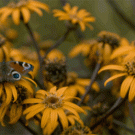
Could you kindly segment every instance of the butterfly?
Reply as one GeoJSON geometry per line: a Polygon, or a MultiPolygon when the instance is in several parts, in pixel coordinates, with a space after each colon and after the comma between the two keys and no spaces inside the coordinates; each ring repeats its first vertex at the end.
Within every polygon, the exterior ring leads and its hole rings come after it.
{"type": "Polygon", "coordinates": [[[4,62],[0,62],[0,82],[8,81],[11,82],[17,81],[21,79],[21,76],[26,74],[31,71],[33,71],[34,67],[34,66],[30,64],[25,62],[15,61],[7,61],[9,62],[2,61],[4,62]]]}

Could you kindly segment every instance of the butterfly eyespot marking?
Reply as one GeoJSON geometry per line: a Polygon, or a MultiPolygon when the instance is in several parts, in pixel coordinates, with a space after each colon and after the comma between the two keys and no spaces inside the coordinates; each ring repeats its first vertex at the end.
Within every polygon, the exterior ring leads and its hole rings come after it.
{"type": "Polygon", "coordinates": [[[16,71],[14,71],[13,70],[12,75],[15,80],[20,80],[21,78],[21,74],[16,71]]]}
{"type": "Polygon", "coordinates": [[[24,62],[23,61],[22,66],[26,69],[33,69],[33,66],[31,64],[24,62]]]}

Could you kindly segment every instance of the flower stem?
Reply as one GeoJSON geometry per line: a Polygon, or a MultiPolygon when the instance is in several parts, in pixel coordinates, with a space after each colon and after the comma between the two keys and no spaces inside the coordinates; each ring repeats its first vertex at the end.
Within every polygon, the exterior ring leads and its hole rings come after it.
{"type": "Polygon", "coordinates": [[[112,107],[106,112],[106,114],[101,117],[97,122],[90,127],[91,131],[92,130],[97,127],[100,123],[105,122],[103,121],[107,118],[113,113],[124,103],[127,98],[127,96],[124,98],[119,97],[112,107]]]}
{"type": "Polygon", "coordinates": [[[40,84],[40,87],[41,85],[44,90],[45,88],[44,83],[43,79],[44,80],[42,72],[42,61],[43,63],[42,58],[40,54],[40,50],[38,45],[34,37],[34,35],[28,23],[25,24],[25,25],[30,35],[33,42],[34,47],[36,50],[38,56],[38,60],[40,65],[39,72],[39,78],[40,82],[39,80],[40,84]]]}
{"type": "Polygon", "coordinates": [[[129,113],[134,126],[134,130],[135,128],[135,118],[133,109],[131,104],[128,100],[129,113]]]}
{"type": "Polygon", "coordinates": [[[43,58],[44,59],[45,59],[49,52],[53,50],[55,48],[56,48],[65,40],[69,33],[72,29],[68,28],[64,35],[52,46],[47,50],[43,58]]]}
{"type": "Polygon", "coordinates": [[[128,127],[127,126],[127,125],[115,119],[114,118],[113,123],[121,127],[130,132],[135,134],[135,130],[128,127]]]}
{"type": "Polygon", "coordinates": [[[90,92],[91,88],[92,85],[95,80],[97,75],[100,68],[101,63],[97,63],[97,64],[91,78],[91,81],[89,85],[86,89],[86,90],[85,94],[81,97],[81,99],[78,103],[79,107],[81,104],[84,100],[84,99],[89,92],[90,92]]]}

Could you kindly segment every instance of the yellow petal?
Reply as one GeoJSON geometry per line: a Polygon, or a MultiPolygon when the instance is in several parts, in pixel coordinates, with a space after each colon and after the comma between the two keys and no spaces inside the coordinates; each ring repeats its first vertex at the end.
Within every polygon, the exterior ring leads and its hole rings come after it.
{"type": "Polygon", "coordinates": [[[28,23],[30,19],[30,11],[27,9],[29,8],[23,7],[22,6],[21,11],[23,17],[24,23],[28,23]]]}
{"type": "Polygon", "coordinates": [[[70,102],[65,102],[64,105],[71,107],[78,111],[83,113],[86,114],[86,113],[82,108],[75,104],[70,102]]]}
{"type": "Polygon", "coordinates": [[[6,101],[5,102],[7,105],[11,102],[12,98],[12,92],[8,85],[6,84],[4,84],[5,88],[6,96],[6,101]]]}
{"type": "Polygon", "coordinates": [[[44,105],[43,104],[36,109],[37,110],[32,110],[31,112],[26,115],[26,120],[30,119],[31,118],[38,113],[43,111],[44,109],[44,105]]]}
{"type": "Polygon", "coordinates": [[[58,97],[62,96],[65,91],[68,87],[63,87],[57,90],[57,96],[60,96],[58,97]]]}
{"type": "Polygon", "coordinates": [[[79,24],[81,28],[82,31],[86,30],[85,29],[85,24],[83,22],[79,22],[79,24]]]}
{"type": "Polygon", "coordinates": [[[23,102],[23,104],[36,103],[42,103],[44,101],[42,99],[30,98],[29,99],[25,99],[23,102]]]}
{"type": "Polygon", "coordinates": [[[55,109],[51,109],[50,117],[52,118],[50,118],[52,126],[57,120],[58,118],[57,110],[55,109]]]}
{"type": "Polygon", "coordinates": [[[44,128],[46,125],[48,121],[49,119],[50,121],[50,116],[51,108],[46,108],[43,113],[43,115],[41,121],[41,128],[44,128]]]}
{"type": "Polygon", "coordinates": [[[10,120],[9,124],[14,124],[18,121],[22,114],[22,106],[19,106],[17,109],[17,111],[15,117],[11,120],[10,120]]]}
{"type": "Polygon", "coordinates": [[[109,82],[119,77],[121,77],[127,75],[127,73],[121,73],[117,74],[111,77],[105,81],[104,86],[106,86],[108,82],[109,82]]]}
{"type": "Polygon", "coordinates": [[[43,104],[35,104],[37,105],[33,105],[24,110],[23,115],[24,115],[32,111],[38,109],[36,108],[42,107],[43,104]]]}
{"type": "Polygon", "coordinates": [[[8,7],[4,7],[0,8],[0,14],[1,14],[9,9],[8,7]]]}
{"type": "Polygon", "coordinates": [[[0,18],[2,23],[3,22],[7,19],[7,18],[12,12],[13,10],[9,8],[5,10],[7,11],[3,13],[0,18]]]}
{"type": "Polygon", "coordinates": [[[83,21],[90,22],[94,22],[95,21],[95,17],[86,17],[88,18],[84,18],[83,21]]]}
{"type": "Polygon", "coordinates": [[[135,96],[135,77],[131,83],[130,89],[129,92],[129,96],[128,97],[130,103],[134,98],[135,96]]]}
{"type": "Polygon", "coordinates": [[[113,59],[120,56],[127,54],[128,54],[128,52],[132,51],[134,48],[131,46],[123,46],[121,47],[117,48],[119,49],[114,50],[114,51],[111,56],[110,58],[113,59]]]}
{"type": "Polygon", "coordinates": [[[36,88],[37,86],[37,85],[35,81],[28,77],[24,76],[21,78],[24,78],[28,80],[34,84],[35,84],[36,88]]]}
{"type": "Polygon", "coordinates": [[[55,94],[56,90],[56,86],[54,86],[54,87],[50,89],[50,93],[55,94]]]}
{"type": "Polygon", "coordinates": [[[9,86],[12,91],[13,96],[14,98],[13,102],[15,102],[17,99],[18,98],[17,91],[14,85],[12,84],[10,85],[9,86]]]}
{"type": "Polygon", "coordinates": [[[105,70],[114,70],[125,71],[125,68],[123,66],[115,65],[108,65],[103,67],[97,72],[100,73],[105,70]]]}
{"type": "Polygon", "coordinates": [[[38,94],[40,94],[44,96],[47,95],[49,95],[49,93],[44,90],[39,90],[35,93],[38,94]]]}
{"type": "Polygon", "coordinates": [[[74,119],[83,126],[84,126],[83,121],[79,118],[75,116],[70,116],[74,119]]]}
{"type": "Polygon", "coordinates": [[[72,124],[70,125],[75,125],[75,121],[72,117],[68,116],[67,115],[68,121],[72,124]]]}
{"type": "Polygon", "coordinates": [[[12,104],[10,112],[10,120],[12,120],[16,114],[17,108],[17,104],[15,103],[16,104],[12,104]]]}
{"type": "Polygon", "coordinates": [[[120,90],[120,95],[123,99],[125,97],[128,91],[131,84],[131,82],[132,82],[134,77],[132,76],[127,76],[123,82],[122,82],[120,90]]]}
{"type": "Polygon", "coordinates": [[[2,96],[3,90],[3,86],[4,85],[0,84],[0,98],[2,96]]]}
{"type": "Polygon", "coordinates": [[[64,7],[63,5],[63,9],[67,12],[68,12],[72,9],[71,8],[69,3],[66,3],[64,7]]]}
{"type": "Polygon", "coordinates": [[[13,10],[12,14],[12,18],[15,24],[18,25],[19,25],[20,21],[20,10],[21,9],[17,8],[13,10]]]}
{"type": "Polygon", "coordinates": [[[64,130],[65,129],[68,127],[68,121],[66,115],[62,109],[60,108],[57,109],[58,116],[59,114],[60,121],[64,130]]]}
{"type": "Polygon", "coordinates": [[[77,117],[80,118],[79,115],[76,110],[68,106],[64,105],[63,107],[66,111],[67,110],[72,113],[77,117]]]}
{"type": "Polygon", "coordinates": [[[49,12],[49,6],[46,4],[36,1],[31,1],[29,4],[35,7],[37,7],[43,9],[48,12],[49,12]]]}
{"type": "Polygon", "coordinates": [[[44,15],[43,14],[42,12],[39,8],[29,5],[26,6],[31,10],[35,12],[40,16],[44,15]]]}

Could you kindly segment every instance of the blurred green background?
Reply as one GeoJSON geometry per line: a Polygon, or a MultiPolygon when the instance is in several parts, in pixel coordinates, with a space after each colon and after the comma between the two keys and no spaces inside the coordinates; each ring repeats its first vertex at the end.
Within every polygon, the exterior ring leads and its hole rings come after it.
{"type": "MultiPolygon", "coordinates": [[[[92,32],[88,27],[83,33],[86,39],[96,38],[97,34],[101,31],[104,30],[116,33],[122,37],[126,37],[130,42],[134,40],[135,40],[135,30],[134,28],[129,26],[114,10],[108,2],[107,0],[66,0],[70,2],[71,6],[78,6],[80,10],[81,9],[83,8],[85,9],[89,12],[96,18],[95,22],[90,24],[95,28],[92,32]]],[[[49,40],[53,40],[55,42],[64,34],[66,30],[65,23],[64,21],[58,21],[58,19],[53,17],[52,13],[49,14],[44,11],[43,12],[43,17],[39,17],[36,13],[32,13],[29,25],[30,24],[33,30],[39,33],[41,37],[41,41],[49,40]]],[[[135,0],[114,0],[121,11],[135,24],[135,0]]],[[[89,74],[89,70],[83,65],[83,58],[79,56],[79,57],[75,58],[71,60],[67,58],[68,71],[76,71],[80,76],[84,76],[88,74],[89,74]]],[[[8,125],[8,122],[5,128],[0,126],[0,135],[8,135],[12,134],[16,135],[23,134],[31,135],[22,125],[18,122],[17,124],[13,125],[8,125]]],[[[12,29],[13,28],[17,30],[19,34],[18,38],[14,41],[14,45],[18,48],[22,46],[27,42],[28,42],[28,34],[23,24],[22,23],[18,26],[12,25],[12,29]]],[[[67,55],[73,46],[78,45],[79,41],[76,37],[74,32],[71,32],[67,38],[59,47],[60,50],[66,55],[67,55]]],[[[56,9],[62,9],[62,6],[60,0],[38,0],[48,4],[51,9],[51,10],[56,9]]],[[[120,134],[123,135],[133,135],[123,129],[121,129],[120,134]]],[[[129,117],[126,124],[132,129],[133,125],[129,117]]],[[[0,3],[0,7],[2,7],[6,4],[8,0],[1,0],[0,3]]],[[[38,130],[38,126],[36,126],[32,124],[33,129],[38,130]]],[[[107,135],[106,131],[104,134],[107,135]]]]}

